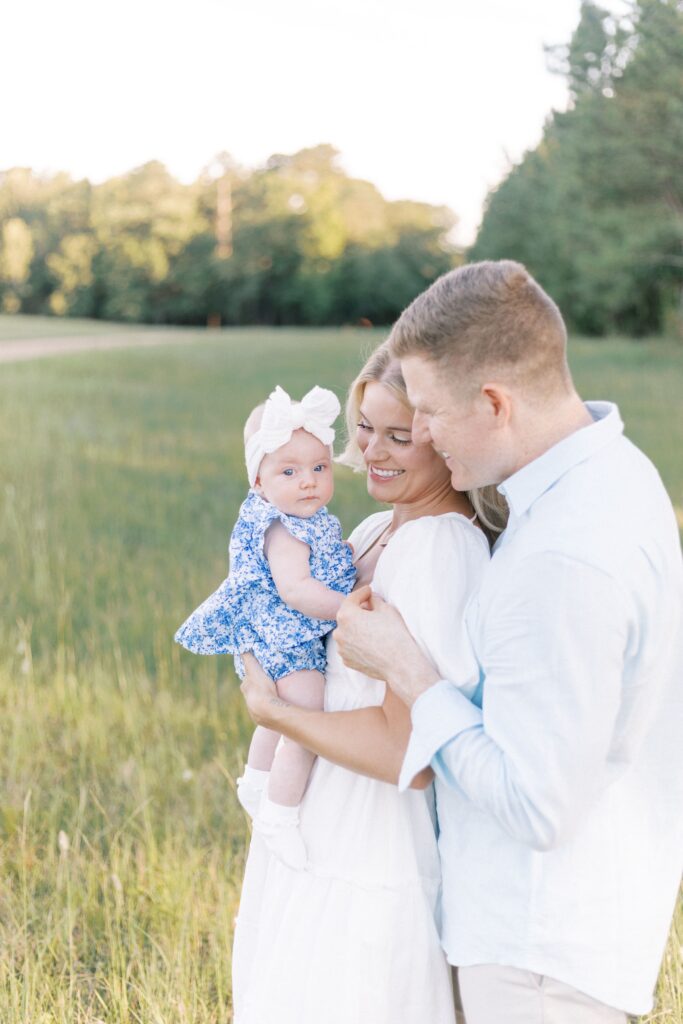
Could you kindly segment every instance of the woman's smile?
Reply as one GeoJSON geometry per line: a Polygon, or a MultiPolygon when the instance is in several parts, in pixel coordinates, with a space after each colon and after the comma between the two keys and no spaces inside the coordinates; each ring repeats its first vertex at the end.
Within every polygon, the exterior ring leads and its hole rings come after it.
{"type": "Polygon", "coordinates": [[[365,386],[356,429],[356,442],[365,462],[369,493],[380,501],[392,504],[410,505],[416,501],[422,503],[426,495],[433,497],[436,489],[445,488],[450,493],[450,471],[432,446],[431,441],[423,443],[415,442],[412,435],[413,411],[394,393],[380,382],[370,381],[365,386]]]}
{"type": "Polygon", "coordinates": [[[399,469],[391,469],[381,468],[371,463],[368,468],[369,475],[375,480],[379,482],[386,482],[404,474],[405,470],[399,469]]]}

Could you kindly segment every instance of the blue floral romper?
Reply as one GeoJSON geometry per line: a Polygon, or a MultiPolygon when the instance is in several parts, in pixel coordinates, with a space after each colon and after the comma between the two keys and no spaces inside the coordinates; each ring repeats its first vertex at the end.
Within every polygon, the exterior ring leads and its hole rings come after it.
{"type": "Polygon", "coordinates": [[[230,573],[220,587],[197,608],[175,634],[175,640],[190,651],[200,654],[232,653],[235,657],[235,667],[240,679],[245,673],[240,653],[251,651],[274,681],[296,671],[313,669],[324,673],[326,662],[323,636],[335,628],[335,621],[311,618],[285,604],[279,595],[263,550],[265,533],[274,521],[279,520],[292,536],[310,546],[310,575],[330,588],[344,594],[352,590],[356,575],[350,547],[343,542],[340,522],[323,507],[309,518],[286,515],[251,490],[241,508],[229,543],[230,573]]]}

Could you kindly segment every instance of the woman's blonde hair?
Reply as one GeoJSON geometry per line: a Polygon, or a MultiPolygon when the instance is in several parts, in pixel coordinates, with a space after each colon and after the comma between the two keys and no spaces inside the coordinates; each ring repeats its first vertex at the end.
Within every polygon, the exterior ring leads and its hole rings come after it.
{"type": "MultiPolygon", "coordinates": [[[[366,468],[356,438],[361,405],[366,385],[370,383],[380,383],[390,390],[405,407],[412,412],[399,361],[394,355],[387,340],[378,346],[372,353],[349,389],[345,410],[347,437],[345,449],[336,461],[360,471],[366,468]]],[[[508,508],[506,501],[493,484],[466,492],[479,521],[492,538],[502,532],[507,524],[508,508]]]]}

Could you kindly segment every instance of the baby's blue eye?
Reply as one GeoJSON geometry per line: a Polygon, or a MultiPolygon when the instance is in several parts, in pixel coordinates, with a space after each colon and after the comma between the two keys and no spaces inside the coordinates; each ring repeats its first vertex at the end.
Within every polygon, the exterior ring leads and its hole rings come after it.
{"type": "Polygon", "coordinates": [[[326,468],[325,464],[320,464],[314,467],[314,472],[321,472],[325,470],[326,468]]]}
{"type": "Polygon", "coordinates": [[[290,477],[294,475],[294,470],[292,469],[286,469],[283,471],[283,475],[287,476],[291,476],[290,477]]]}

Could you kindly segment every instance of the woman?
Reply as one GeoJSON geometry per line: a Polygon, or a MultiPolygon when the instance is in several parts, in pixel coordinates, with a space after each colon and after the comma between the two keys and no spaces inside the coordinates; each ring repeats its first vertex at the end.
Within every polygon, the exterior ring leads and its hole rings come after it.
{"type": "MultiPolygon", "coordinates": [[[[250,707],[258,721],[296,739],[319,754],[301,809],[301,831],[309,854],[309,868],[297,873],[270,856],[257,835],[252,838],[235,937],[233,973],[235,1024],[449,1024],[455,1020],[450,974],[438,940],[438,913],[440,878],[430,771],[417,779],[419,787],[400,795],[395,785],[410,730],[409,712],[382,682],[365,677],[343,666],[333,636],[328,643],[325,712],[310,712],[276,703],[261,674],[263,698],[246,686],[250,707]]],[[[350,441],[341,461],[366,467],[369,494],[392,508],[369,516],[351,535],[359,579],[399,609],[414,636],[445,677],[464,680],[463,690],[471,697],[478,683],[478,671],[463,628],[463,611],[489,559],[489,545],[482,528],[500,528],[500,512],[490,494],[468,496],[452,491],[449,468],[431,446],[412,442],[412,416],[399,366],[384,344],[374,353],[351,388],[346,411],[350,441]]],[[[248,672],[252,680],[260,676],[255,662],[248,672]]]]}

